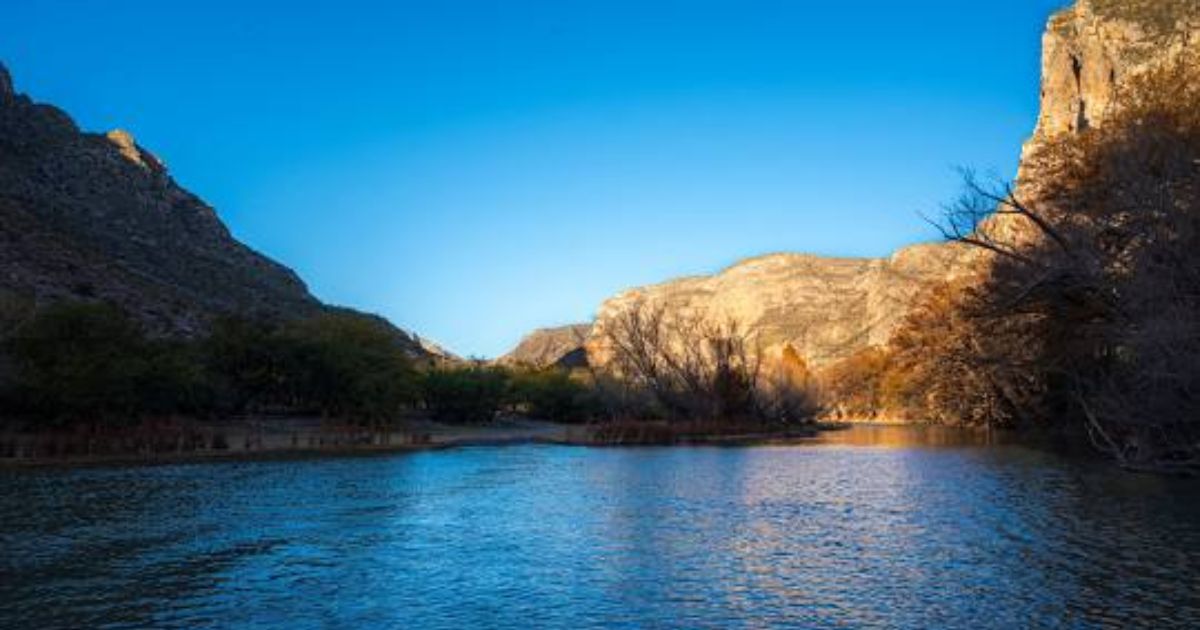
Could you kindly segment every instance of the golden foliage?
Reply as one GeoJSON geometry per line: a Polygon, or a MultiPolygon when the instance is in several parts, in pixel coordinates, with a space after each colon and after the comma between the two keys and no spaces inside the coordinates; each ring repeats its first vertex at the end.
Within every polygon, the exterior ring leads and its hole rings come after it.
{"type": "Polygon", "coordinates": [[[968,194],[947,212],[947,232],[992,254],[979,282],[934,289],[896,332],[889,351],[891,360],[880,385],[904,404],[934,420],[993,425],[1033,424],[1084,428],[1097,444],[1127,466],[1148,469],[1200,469],[1200,300],[1200,107],[1200,63],[1193,57],[1136,78],[1121,94],[1120,104],[1103,125],[1043,145],[1026,161],[1027,180],[1020,186],[983,186],[968,178],[968,194]],[[994,209],[993,218],[975,232],[963,231],[994,209]]]}

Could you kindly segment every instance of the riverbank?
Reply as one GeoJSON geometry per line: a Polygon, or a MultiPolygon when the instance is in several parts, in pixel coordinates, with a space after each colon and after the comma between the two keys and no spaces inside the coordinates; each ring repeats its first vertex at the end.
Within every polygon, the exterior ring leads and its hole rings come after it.
{"type": "Polygon", "coordinates": [[[116,435],[98,435],[76,432],[44,433],[0,433],[0,467],[29,467],[156,464],[238,460],[265,460],[314,457],[363,456],[470,447],[542,444],[589,447],[635,446],[746,446],[796,443],[848,425],[825,423],[785,429],[728,429],[717,431],[709,427],[674,427],[658,422],[624,423],[613,425],[571,425],[521,418],[507,418],[488,425],[454,425],[422,420],[406,423],[403,428],[383,431],[330,423],[316,418],[273,418],[201,423],[175,423],[166,428],[145,428],[116,435]]]}

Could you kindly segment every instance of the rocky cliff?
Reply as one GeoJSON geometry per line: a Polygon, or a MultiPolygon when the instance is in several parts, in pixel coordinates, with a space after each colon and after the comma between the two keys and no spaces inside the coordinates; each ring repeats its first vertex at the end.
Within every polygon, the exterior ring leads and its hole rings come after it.
{"type": "Polygon", "coordinates": [[[590,358],[599,365],[610,359],[604,332],[616,315],[638,303],[664,307],[670,312],[700,314],[718,321],[734,320],[754,334],[768,356],[781,356],[783,348],[790,345],[814,367],[845,357],[866,346],[885,343],[916,294],[930,282],[952,276],[960,266],[958,262],[964,251],[957,245],[928,244],[905,248],[886,258],[834,258],[797,254],[775,254],[744,260],[713,276],[691,277],[627,291],[602,303],[588,347],[590,358]]]}
{"type": "MultiPolygon", "coordinates": [[[[105,134],[83,133],[66,113],[50,105],[37,103],[14,90],[8,71],[0,64],[0,308],[18,306],[23,309],[62,300],[101,300],[114,302],[133,314],[157,335],[188,336],[201,332],[214,315],[225,314],[287,318],[307,316],[324,308],[293,271],[235,240],[212,208],[172,180],[164,163],[137,143],[129,133],[118,130],[105,134]]],[[[413,342],[413,354],[424,354],[413,342]]]]}
{"type": "Polygon", "coordinates": [[[1053,139],[1058,134],[1075,132],[1102,124],[1115,103],[1119,101],[1122,87],[1130,78],[1151,67],[1174,60],[1184,51],[1200,43],[1200,3],[1195,0],[1079,0],[1076,4],[1055,14],[1050,20],[1043,37],[1041,110],[1033,140],[1034,144],[1053,139]]]}
{"type": "Polygon", "coordinates": [[[235,240],[210,206],[175,183],[162,163],[122,130],[101,134],[82,133],[68,115],[51,105],[41,104],[15,92],[7,71],[0,70],[0,292],[41,303],[64,299],[98,299],[116,302],[146,322],[152,329],[169,334],[194,332],[216,313],[260,313],[266,315],[304,315],[321,307],[295,273],[235,240]]]}
{"type": "Polygon", "coordinates": [[[568,367],[577,367],[586,363],[586,357],[580,355],[580,349],[591,334],[592,326],[588,324],[575,324],[565,326],[538,329],[525,336],[515,348],[505,355],[499,358],[497,362],[506,365],[526,365],[540,368],[555,365],[564,365],[568,367]]]}
{"type": "MultiPolygon", "coordinates": [[[[1134,79],[1147,71],[1174,63],[1193,63],[1200,44],[1200,0],[1079,0],[1075,4],[1051,16],[1043,36],[1041,102],[1035,131],[1024,145],[1016,183],[1017,196],[1026,204],[1048,210],[1044,194],[1053,184],[1053,177],[1045,171],[1044,153],[1064,136],[1103,126],[1118,107],[1129,98],[1134,79]]],[[[1025,219],[1011,215],[995,215],[981,225],[981,230],[1009,243],[1041,238],[1041,232],[1025,219]]]]}
{"type": "MultiPolygon", "coordinates": [[[[839,259],[796,254],[778,254],[745,260],[713,276],[685,278],[627,291],[604,302],[587,345],[591,361],[601,365],[609,358],[603,332],[614,316],[636,303],[662,304],[671,309],[736,319],[756,333],[766,349],[771,353],[790,343],[814,366],[827,364],[866,346],[885,343],[917,294],[929,283],[969,272],[969,262],[979,255],[954,244],[929,244],[905,248],[885,259],[839,259]]],[[[1168,62],[1200,42],[1200,0],[1081,0],[1050,18],[1044,37],[1041,111],[1035,131],[1025,148],[1026,157],[1058,136],[1101,124],[1129,78],[1157,64],[1168,62]]],[[[1036,185],[1037,175],[1022,160],[1021,186],[1036,185]]]]}

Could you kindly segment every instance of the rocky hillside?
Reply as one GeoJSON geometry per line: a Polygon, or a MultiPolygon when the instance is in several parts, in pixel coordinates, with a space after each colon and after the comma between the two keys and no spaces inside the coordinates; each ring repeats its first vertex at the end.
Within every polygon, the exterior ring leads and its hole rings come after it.
{"type": "Polygon", "coordinates": [[[586,357],[579,356],[579,351],[591,333],[592,326],[588,324],[575,324],[559,327],[538,329],[526,335],[512,351],[499,358],[497,362],[506,365],[524,365],[536,367],[543,367],[566,364],[572,367],[586,362],[586,357]]]}
{"type": "MultiPolygon", "coordinates": [[[[886,259],[839,259],[796,254],[778,254],[745,260],[713,276],[685,278],[627,291],[604,302],[587,345],[590,360],[601,365],[609,358],[602,332],[615,315],[639,301],[722,318],[733,317],[756,332],[769,352],[791,344],[814,366],[840,359],[866,346],[885,343],[913,299],[928,283],[968,272],[969,262],[978,254],[953,244],[930,244],[905,248],[886,259]]],[[[1026,147],[1019,180],[1025,191],[1035,187],[1038,174],[1028,167],[1028,156],[1059,134],[1076,132],[1102,123],[1129,78],[1152,66],[1175,59],[1181,51],[1200,44],[1200,3],[1196,0],[1081,0],[1052,17],[1044,35],[1042,105],[1036,130],[1026,147]]]]}
{"type": "Polygon", "coordinates": [[[868,345],[885,343],[914,296],[931,281],[949,277],[959,267],[958,260],[964,251],[957,245],[919,245],[900,250],[887,259],[831,258],[799,254],[774,254],[742,261],[715,275],[687,278],[627,291],[606,301],[599,310],[594,333],[588,347],[592,360],[601,365],[609,359],[603,332],[614,316],[635,304],[662,305],[672,312],[702,313],[719,321],[732,320],[754,332],[768,356],[780,356],[784,347],[790,345],[811,365],[818,366],[844,357],[868,345]]]}
{"type": "Polygon", "coordinates": [[[67,298],[111,300],[135,314],[157,331],[188,334],[201,326],[206,318],[217,313],[252,313],[298,315],[314,312],[320,305],[296,274],[235,240],[210,206],[173,182],[163,163],[123,131],[95,134],[81,132],[65,112],[16,93],[6,70],[0,67],[0,269],[0,291],[41,303],[67,298]]]}
{"type": "MultiPolygon", "coordinates": [[[[289,318],[313,314],[326,307],[313,297],[295,272],[236,241],[211,207],[173,181],[164,164],[122,130],[99,134],[82,132],[67,114],[54,106],[38,103],[15,91],[8,71],[0,65],[0,308],[9,313],[61,300],[102,300],[116,303],[134,315],[157,335],[189,336],[202,331],[213,315],[228,314],[289,318]]],[[[425,354],[406,334],[415,354],[425,354]]]]}

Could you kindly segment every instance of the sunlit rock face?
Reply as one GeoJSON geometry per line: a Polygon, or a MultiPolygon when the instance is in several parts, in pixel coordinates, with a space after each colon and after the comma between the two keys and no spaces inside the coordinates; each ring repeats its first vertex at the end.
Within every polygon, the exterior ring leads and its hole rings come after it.
{"type": "MultiPolygon", "coordinates": [[[[843,358],[864,347],[886,343],[918,294],[931,283],[971,273],[974,265],[987,257],[980,251],[953,244],[930,244],[906,248],[885,259],[836,259],[797,254],[779,254],[747,260],[713,276],[686,278],[628,291],[606,301],[599,310],[594,332],[587,345],[591,362],[601,365],[612,359],[604,334],[616,316],[638,302],[664,305],[671,311],[734,319],[754,332],[772,357],[790,343],[815,367],[843,358]]],[[[1181,52],[1200,45],[1200,0],[1083,0],[1051,17],[1043,39],[1042,107],[1035,132],[1025,147],[1017,189],[1036,203],[1036,191],[1042,183],[1028,156],[1059,136],[1104,124],[1105,118],[1131,76],[1177,58],[1181,52]]],[[[984,229],[1022,238],[1029,236],[1030,227],[1008,217],[998,217],[984,229]]]]}
{"type": "Polygon", "coordinates": [[[768,358],[778,358],[789,344],[813,367],[845,357],[869,345],[885,343],[916,294],[930,282],[953,275],[964,250],[956,245],[929,244],[910,247],[882,259],[820,257],[802,254],[776,254],[745,260],[715,275],[687,278],[630,290],[611,298],[601,306],[588,348],[590,360],[601,366],[612,359],[606,333],[620,314],[640,303],[653,308],[661,305],[670,313],[698,316],[718,322],[733,321],[751,333],[768,358]]]}
{"type": "MultiPolygon", "coordinates": [[[[1051,16],[1043,37],[1041,107],[1036,130],[1024,145],[1017,180],[1016,193],[1023,203],[1042,211],[1047,211],[1046,193],[1056,182],[1046,173],[1040,156],[1067,135],[1103,127],[1130,92],[1130,82],[1144,72],[1179,61],[1183,55],[1195,55],[1200,48],[1200,0],[1080,0],[1075,4],[1051,16]]],[[[982,229],[1006,242],[1025,242],[1042,238],[1041,233],[1025,218],[1009,215],[991,217],[982,229]]]]}
{"type": "Polygon", "coordinates": [[[36,306],[61,300],[107,300],[123,306],[156,333],[187,336],[199,332],[213,315],[226,313],[298,316],[316,312],[321,306],[294,272],[235,240],[212,208],[174,182],[163,163],[137,144],[128,132],[116,131],[105,134],[81,133],[69,116],[55,107],[39,104],[14,91],[7,71],[0,65],[0,300],[6,303],[19,302],[36,306]]]}
{"type": "Polygon", "coordinates": [[[1122,85],[1139,72],[1174,59],[1183,51],[1200,43],[1200,3],[1195,0],[1080,0],[1076,4],[1052,16],[1043,38],[1042,91],[1041,111],[1034,142],[1052,139],[1055,135],[1077,131],[1102,124],[1119,96],[1122,85]]]}
{"type": "Polygon", "coordinates": [[[131,134],[124,130],[119,129],[108,132],[105,136],[113,145],[117,147],[122,156],[128,160],[150,171],[161,175],[166,173],[166,167],[158,158],[139,145],[131,134]]]}
{"type": "Polygon", "coordinates": [[[540,368],[556,365],[563,365],[567,367],[580,367],[579,363],[586,358],[580,356],[581,349],[591,333],[592,324],[574,324],[565,326],[538,329],[526,335],[514,349],[498,359],[498,363],[506,365],[522,365],[540,368]]]}

